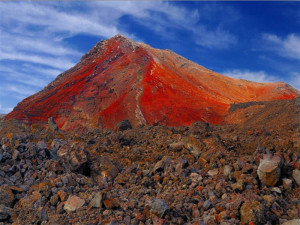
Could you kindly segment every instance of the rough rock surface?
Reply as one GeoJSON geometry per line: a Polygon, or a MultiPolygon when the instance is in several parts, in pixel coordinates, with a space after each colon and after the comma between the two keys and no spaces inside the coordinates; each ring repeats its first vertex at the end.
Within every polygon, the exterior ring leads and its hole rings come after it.
{"type": "Polygon", "coordinates": [[[103,129],[90,129],[83,131],[66,132],[60,129],[54,133],[39,123],[29,126],[13,121],[0,120],[0,197],[3,201],[0,205],[0,223],[17,225],[30,224],[185,224],[281,224],[291,220],[299,219],[300,211],[300,188],[297,182],[297,172],[300,168],[299,129],[298,120],[288,124],[273,124],[273,126],[216,125],[194,124],[189,127],[144,126],[122,131],[103,129]],[[273,186],[263,185],[257,172],[262,162],[267,159],[280,167],[279,179],[273,186]]]}

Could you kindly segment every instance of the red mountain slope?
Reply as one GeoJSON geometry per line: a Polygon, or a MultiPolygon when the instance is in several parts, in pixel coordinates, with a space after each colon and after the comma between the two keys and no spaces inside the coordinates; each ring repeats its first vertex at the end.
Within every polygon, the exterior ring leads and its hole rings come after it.
{"type": "Polygon", "coordinates": [[[169,50],[161,50],[152,48],[148,45],[134,42],[118,34],[111,39],[99,42],[86,54],[82,58],[78,64],[60,75],[44,89],[20,102],[11,113],[7,115],[5,119],[17,119],[30,124],[30,123],[47,121],[49,117],[53,117],[60,128],[68,130],[79,126],[94,127],[114,127],[116,123],[124,119],[129,119],[133,126],[141,124],[152,124],[157,123],[171,126],[176,125],[188,125],[194,121],[204,121],[215,124],[220,124],[231,103],[238,103],[252,101],[267,101],[281,99],[292,99],[300,95],[299,91],[284,83],[259,83],[230,78],[211,71],[176,54],[169,50]]]}

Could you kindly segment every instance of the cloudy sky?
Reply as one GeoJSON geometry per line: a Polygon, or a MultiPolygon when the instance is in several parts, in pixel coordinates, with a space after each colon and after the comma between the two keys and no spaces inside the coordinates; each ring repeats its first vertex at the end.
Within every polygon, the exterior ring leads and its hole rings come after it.
{"type": "Polygon", "coordinates": [[[87,2],[69,1],[51,1],[47,2],[37,1],[0,1],[0,113],[8,113],[19,101],[43,88],[59,74],[76,64],[82,55],[95,45],[98,41],[109,38],[120,33],[136,41],[147,43],[155,48],[170,49],[183,56],[203,66],[220,73],[233,77],[262,82],[284,81],[300,90],[300,2],[196,2],[172,2],[144,1],[140,2],[128,1],[91,1],[87,2]]]}

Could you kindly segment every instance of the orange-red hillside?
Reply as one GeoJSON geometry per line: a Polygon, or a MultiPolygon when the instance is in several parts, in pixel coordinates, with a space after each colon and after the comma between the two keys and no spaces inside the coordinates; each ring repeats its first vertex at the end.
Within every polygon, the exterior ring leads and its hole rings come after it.
{"type": "Polygon", "coordinates": [[[99,42],[86,54],[82,58],[78,64],[60,75],[44,89],[20,102],[11,113],[7,115],[5,119],[15,119],[30,123],[47,121],[49,117],[53,117],[60,128],[68,130],[79,126],[92,127],[102,127],[113,128],[118,121],[128,119],[135,126],[142,124],[184,125],[188,125],[194,121],[203,121],[215,124],[220,124],[231,103],[237,103],[253,101],[267,101],[281,99],[292,99],[300,95],[299,91],[284,83],[259,83],[230,78],[211,71],[176,54],[172,51],[155,49],[145,44],[137,43],[121,35],[117,35],[111,39],[99,42]]]}

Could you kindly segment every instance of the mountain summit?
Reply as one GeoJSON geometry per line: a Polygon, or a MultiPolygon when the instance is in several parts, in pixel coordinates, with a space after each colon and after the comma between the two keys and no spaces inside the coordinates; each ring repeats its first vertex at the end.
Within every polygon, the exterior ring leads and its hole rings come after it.
{"type": "Polygon", "coordinates": [[[82,126],[91,128],[100,127],[112,128],[117,123],[127,118],[134,127],[143,124],[161,124],[170,126],[179,125],[188,125],[195,121],[202,121],[217,124],[222,123],[223,118],[232,103],[241,103],[253,101],[267,101],[283,99],[292,99],[300,95],[299,91],[284,83],[260,83],[230,78],[214,72],[184,58],[169,50],[159,50],[142,43],[137,43],[121,35],[117,35],[110,39],[101,41],[82,57],[78,64],[61,74],[52,82],[42,90],[19,103],[12,112],[7,115],[5,119],[17,119],[29,124],[37,122],[47,122],[49,117],[53,117],[59,128],[67,130],[82,126]]]}

